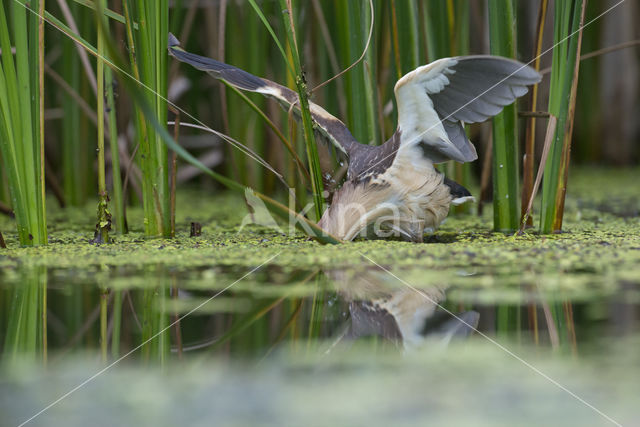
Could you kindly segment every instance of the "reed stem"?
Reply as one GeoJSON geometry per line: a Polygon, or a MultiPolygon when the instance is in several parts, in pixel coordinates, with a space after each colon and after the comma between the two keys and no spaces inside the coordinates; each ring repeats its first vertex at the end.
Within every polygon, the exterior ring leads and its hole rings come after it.
{"type": "Polygon", "coordinates": [[[322,175],[313,128],[313,124],[309,108],[307,89],[307,84],[304,76],[302,70],[298,51],[291,0],[279,0],[283,11],[284,26],[286,30],[288,41],[291,48],[291,54],[295,76],[295,81],[299,98],[307,157],[309,164],[309,171],[311,176],[312,192],[312,196],[314,203],[314,210],[316,217],[316,221],[320,219],[323,212],[324,202],[322,194],[323,190],[322,175]]]}
{"type": "MultiPolygon", "coordinates": [[[[518,197],[519,169],[517,115],[517,105],[513,104],[504,108],[502,112],[493,118],[493,190],[494,230],[502,232],[512,232],[518,229],[519,224],[518,197]]],[[[512,0],[489,0],[490,54],[512,58],[516,58],[516,21],[514,5],[512,0]]]]}
{"type": "Polygon", "coordinates": [[[44,134],[42,130],[42,116],[44,91],[42,87],[43,66],[41,62],[44,46],[43,30],[38,13],[44,8],[43,0],[36,0],[27,4],[21,0],[11,6],[12,37],[10,33],[4,6],[0,8],[0,49],[4,52],[12,52],[12,38],[15,46],[15,59],[13,54],[3,54],[0,69],[0,151],[8,181],[13,207],[15,213],[19,240],[22,245],[40,245],[47,244],[46,216],[44,194],[44,134]],[[28,7],[33,10],[26,15],[28,7]]]}
{"type": "Polygon", "coordinates": [[[127,233],[123,194],[122,181],[120,163],[120,152],[119,148],[114,87],[115,82],[112,71],[110,67],[105,67],[104,74],[106,85],[106,102],[108,117],[108,121],[110,145],[112,172],[112,194],[114,205],[116,228],[117,233],[122,235],[127,233]]]}
{"type": "Polygon", "coordinates": [[[113,324],[111,338],[111,356],[113,360],[117,359],[120,355],[120,342],[121,336],[122,316],[122,312],[123,290],[114,291],[114,293],[112,312],[111,316],[113,324]]]}
{"type": "MultiPolygon", "coordinates": [[[[105,79],[105,63],[104,59],[106,54],[104,42],[105,35],[103,31],[98,31],[97,48],[98,53],[97,60],[97,101],[98,137],[97,141],[98,169],[98,223],[96,227],[96,235],[94,239],[95,243],[109,243],[109,232],[111,228],[111,216],[108,205],[109,199],[106,183],[105,154],[104,140],[105,136],[105,91],[104,87],[105,79]]],[[[104,26],[104,20],[102,15],[96,14],[96,20],[102,20],[104,26]]],[[[106,0],[100,0],[102,8],[106,6],[106,0]]]]}
{"type": "MultiPolygon", "coordinates": [[[[534,171],[535,153],[536,117],[532,117],[527,120],[525,142],[525,153],[523,161],[523,183],[521,203],[521,221],[526,218],[526,226],[533,226],[533,221],[528,205],[534,191],[534,171]]],[[[538,13],[535,43],[533,68],[539,71],[540,67],[542,44],[548,4],[548,0],[541,0],[538,13]]],[[[538,89],[538,84],[534,84],[530,96],[530,111],[537,111],[538,89]]]]}
{"type": "Polygon", "coordinates": [[[108,309],[109,291],[106,289],[101,289],[100,292],[100,343],[102,363],[106,363],[107,359],[108,339],[107,333],[108,325],[108,309]]]}
{"type": "Polygon", "coordinates": [[[549,100],[549,113],[557,117],[558,121],[543,179],[540,230],[543,233],[559,232],[561,228],[569,160],[571,135],[573,127],[576,88],[578,76],[581,39],[581,23],[583,23],[586,0],[574,0],[555,3],[554,26],[554,40],[555,46],[553,54],[549,100]]]}
{"type": "MultiPolygon", "coordinates": [[[[147,89],[144,93],[161,127],[166,131],[167,102],[167,66],[168,16],[168,0],[159,0],[151,2],[136,0],[136,21],[138,25],[138,31],[134,33],[134,18],[130,0],[125,0],[123,4],[129,44],[131,63],[135,76],[147,89]]],[[[139,159],[142,171],[143,205],[145,216],[145,233],[149,236],[162,237],[171,237],[170,210],[170,197],[168,167],[168,149],[155,129],[147,127],[138,110],[137,135],[139,147],[139,159]]]]}
{"type": "Polygon", "coordinates": [[[571,149],[571,145],[575,113],[577,90],[579,76],[580,60],[579,61],[583,35],[583,30],[587,0],[583,0],[580,9],[580,20],[578,26],[578,37],[575,49],[575,58],[573,66],[571,84],[568,102],[568,109],[566,126],[563,140],[562,157],[560,167],[560,174],[557,186],[555,205],[556,206],[553,225],[554,231],[561,231],[562,227],[565,200],[568,178],[571,149]]]}
{"type": "Polygon", "coordinates": [[[44,98],[45,94],[44,83],[44,74],[45,61],[44,56],[45,52],[44,35],[45,31],[44,24],[44,20],[45,0],[39,0],[38,15],[36,16],[31,15],[31,19],[36,20],[38,30],[37,35],[38,55],[36,64],[38,69],[38,124],[39,132],[38,136],[39,148],[39,154],[37,157],[39,164],[39,169],[38,220],[40,228],[40,233],[47,238],[46,220],[45,191],[45,133],[44,110],[44,98]]]}

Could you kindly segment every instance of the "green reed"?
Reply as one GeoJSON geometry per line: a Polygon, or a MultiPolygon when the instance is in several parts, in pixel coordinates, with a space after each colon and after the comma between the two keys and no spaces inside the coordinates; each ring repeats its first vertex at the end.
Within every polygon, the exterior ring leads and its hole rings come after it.
{"type": "MultiPolygon", "coordinates": [[[[67,91],[57,89],[64,114],[60,122],[60,149],[61,154],[60,167],[65,199],[70,206],[81,206],[86,202],[89,196],[95,194],[95,177],[93,169],[85,166],[94,162],[95,144],[95,126],[84,116],[81,108],[76,98],[87,99],[90,91],[86,75],[83,71],[75,43],[63,34],[49,33],[56,36],[62,48],[61,60],[52,65],[68,85],[71,91],[67,91]]],[[[86,33],[93,25],[92,14],[72,1],[68,6],[82,32],[86,33]]]]}
{"type": "MultiPolygon", "coordinates": [[[[600,111],[601,103],[598,91],[592,89],[600,86],[602,58],[595,58],[580,62],[578,93],[576,101],[576,123],[580,125],[575,127],[574,138],[581,143],[575,145],[572,149],[575,158],[591,163],[596,163],[600,160],[602,120],[593,119],[601,116],[600,111]]],[[[597,25],[591,24],[583,34],[581,52],[593,52],[600,48],[602,33],[597,25]]],[[[590,22],[601,13],[601,4],[596,1],[587,1],[585,16],[585,21],[590,22]]]]}
{"type": "MultiPolygon", "coordinates": [[[[106,119],[109,137],[111,156],[111,168],[113,180],[112,191],[112,196],[115,208],[116,228],[119,234],[126,233],[125,224],[122,182],[120,174],[120,168],[117,125],[116,120],[116,109],[113,84],[113,75],[110,67],[105,65],[105,61],[109,61],[104,39],[106,37],[110,37],[107,16],[96,14],[96,18],[101,20],[104,32],[99,31],[97,35],[97,91],[98,145],[97,149],[98,155],[98,221],[95,241],[109,243],[109,232],[112,228],[112,216],[109,205],[111,198],[108,193],[106,180],[105,147],[105,137],[106,133],[105,124],[106,119]]],[[[106,0],[101,0],[100,7],[106,8],[106,0]]]]}
{"type": "Polygon", "coordinates": [[[10,303],[2,310],[6,312],[5,338],[3,348],[4,358],[13,361],[28,359],[34,361],[38,355],[46,364],[48,347],[47,336],[47,272],[43,266],[21,271],[20,286],[12,286],[4,291],[8,294],[5,302],[10,303]]]}
{"type": "Polygon", "coordinates": [[[108,289],[101,288],[99,292],[100,292],[100,300],[99,304],[100,308],[100,348],[101,358],[103,363],[107,361],[108,347],[108,307],[109,293],[108,289]]]}
{"type": "Polygon", "coordinates": [[[46,215],[44,193],[44,173],[43,90],[42,84],[43,74],[44,31],[37,17],[44,9],[44,0],[36,0],[28,3],[21,1],[13,1],[0,7],[0,47],[2,51],[2,64],[0,68],[0,115],[0,151],[11,194],[12,207],[15,213],[19,239],[21,245],[39,245],[47,243],[46,215]],[[15,57],[10,53],[15,45],[15,57]]]}
{"type": "MultiPolygon", "coordinates": [[[[441,58],[469,54],[469,2],[460,0],[448,1],[429,0],[422,4],[422,17],[425,29],[428,61],[431,62],[441,58]]],[[[454,162],[450,162],[438,166],[439,170],[446,173],[448,177],[466,187],[471,186],[471,169],[469,164],[461,164],[454,162]]],[[[472,209],[470,203],[455,208],[455,212],[468,212],[472,209]]]]}
{"type": "MultiPolygon", "coordinates": [[[[118,142],[118,134],[114,86],[115,82],[111,68],[107,66],[103,69],[105,89],[103,97],[104,101],[103,105],[107,113],[106,117],[108,129],[111,158],[112,188],[110,200],[112,200],[114,209],[116,230],[119,234],[123,234],[127,233],[124,207],[123,192],[120,165],[120,152],[118,142]]],[[[109,24],[106,16],[103,16],[103,24],[105,29],[109,29],[109,24]]],[[[106,34],[99,33],[97,37],[104,36],[110,36],[110,32],[106,30],[106,34]]],[[[106,9],[107,4],[106,0],[102,0],[101,6],[106,9]]]]}
{"type": "MultiPolygon", "coordinates": [[[[519,170],[517,111],[517,103],[504,108],[502,112],[493,118],[493,184],[494,230],[504,232],[513,232],[518,228],[520,215],[518,208],[519,170]]],[[[513,0],[489,0],[489,6],[490,50],[492,54],[512,58],[516,58],[516,25],[515,6],[513,0]]]]}
{"type": "MultiPolygon", "coordinates": [[[[134,71],[134,75],[145,88],[144,95],[160,125],[166,130],[167,102],[167,45],[169,29],[168,24],[168,0],[147,1],[141,0],[125,0],[123,4],[125,12],[126,29],[128,37],[128,49],[130,53],[131,67],[134,71]],[[136,22],[138,30],[133,29],[136,22]]],[[[142,172],[143,204],[145,215],[145,233],[150,236],[171,237],[171,222],[168,165],[168,153],[167,148],[157,130],[145,124],[141,112],[137,110],[136,121],[138,157],[142,172]]]]}
{"type": "MultiPolygon", "coordinates": [[[[247,126],[248,111],[242,100],[232,95],[230,90],[222,89],[221,95],[225,101],[218,104],[220,109],[226,109],[225,118],[222,124],[222,130],[232,136],[244,141],[249,134],[253,134],[251,140],[252,148],[263,143],[263,135],[256,135],[256,126],[247,126]]],[[[265,37],[261,37],[261,42],[250,43],[244,32],[230,41],[226,39],[233,35],[224,33],[219,33],[224,37],[224,41],[219,41],[219,46],[223,48],[218,52],[219,60],[228,62],[244,69],[250,69],[255,75],[260,71],[249,68],[250,56],[246,51],[252,49],[249,45],[256,46],[262,44],[265,37]],[[247,43],[246,49],[227,49],[227,44],[232,46],[237,43],[247,43]]],[[[244,184],[255,188],[256,180],[253,174],[253,166],[250,159],[232,147],[226,147],[224,151],[228,156],[229,160],[226,166],[227,175],[244,184]]],[[[224,9],[219,9],[218,13],[225,13],[225,16],[219,17],[219,22],[225,20],[225,26],[246,26],[253,29],[262,23],[255,23],[256,19],[250,19],[250,11],[243,7],[235,7],[231,1],[224,9]]],[[[264,107],[264,100],[253,97],[259,106],[264,107]]],[[[262,61],[260,68],[264,70],[262,65],[266,65],[266,61],[262,61]]],[[[252,61],[254,67],[256,61],[252,61]]]]}
{"type": "Polygon", "coordinates": [[[6,175],[2,167],[3,161],[1,151],[0,154],[0,211],[4,212],[8,209],[6,203],[10,200],[9,189],[7,184],[7,180],[6,175]],[[6,207],[3,211],[2,207],[6,207]]]}
{"type": "Polygon", "coordinates": [[[113,323],[113,327],[111,335],[111,356],[115,361],[120,355],[120,345],[122,326],[123,295],[125,291],[121,290],[115,290],[113,300],[111,320],[113,323]]]}
{"type": "Polygon", "coordinates": [[[554,46],[551,73],[551,81],[548,112],[557,117],[558,121],[548,160],[545,167],[544,177],[542,187],[542,200],[540,230],[544,233],[561,231],[570,154],[579,65],[578,59],[581,51],[582,32],[581,27],[584,22],[586,0],[575,0],[555,3],[554,18],[554,46]]]}
{"type": "Polygon", "coordinates": [[[141,308],[141,316],[142,330],[141,341],[144,345],[141,350],[143,360],[164,363],[170,351],[170,344],[171,336],[169,328],[169,314],[166,309],[166,301],[170,294],[166,276],[158,269],[153,268],[145,273],[149,280],[157,281],[157,285],[151,288],[143,290],[140,303],[141,308]]]}
{"type": "MultiPolygon", "coordinates": [[[[380,144],[382,138],[379,132],[376,90],[375,84],[376,68],[375,41],[369,47],[364,61],[358,64],[344,75],[347,116],[345,120],[355,138],[363,143],[376,145],[380,144]]],[[[366,46],[372,18],[368,0],[337,2],[337,7],[333,8],[337,38],[335,43],[342,70],[349,66],[360,58],[366,46]]]]}
{"type": "Polygon", "coordinates": [[[440,58],[451,56],[451,37],[450,18],[447,1],[429,0],[424,3],[424,23],[426,35],[428,59],[430,63],[440,58]]]}
{"type": "MultiPolygon", "coordinates": [[[[525,149],[523,161],[523,178],[521,204],[521,213],[524,226],[533,226],[533,219],[527,212],[531,197],[533,196],[534,184],[535,143],[536,137],[536,118],[532,117],[527,120],[526,126],[525,143],[525,149]]],[[[538,71],[540,70],[541,55],[544,30],[548,7],[548,0],[542,0],[539,5],[533,53],[534,59],[531,66],[538,71]]],[[[532,111],[537,111],[539,86],[537,84],[532,87],[529,99],[529,106],[532,111]]]]}
{"type": "MultiPolygon", "coordinates": [[[[106,185],[105,147],[104,143],[105,131],[105,120],[104,122],[105,108],[104,97],[105,91],[104,87],[105,79],[105,51],[104,40],[105,34],[98,32],[97,49],[98,54],[97,59],[97,109],[98,135],[97,142],[98,164],[98,221],[95,240],[96,242],[109,243],[109,232],[111,229],[111,216],[108,210],[108,202],[109,198],[106,185]]],[[[101,6],[107,5],[105,0],[100,0],[101,6]]],[[[95,19],[103,20],[103,16],[97,15],[95,19]]]]}
{"type": "Polygon", "coordinates": [[[294,11],[291,4],[291,0],[280,0],[280,5],[283,12],[283,20],[286,31],[288,43],[291,50],[292,65],[295,75],[295,81],[298,92],[303,129],[311,182],[312,195],[316,220],[320,219],[322,215],[324,205],[322,175],[311,115],[309,108],[308,93],[307,83],[302,71],[302,65],[299,54],[296,32],[293,15],[294,11]]]}
{"type": "Polygon", "coordinates": [[[106,90],[105,101],[108,114],[108,122],[112,172],[112,186],[111,199],[113,202],[113,211],[115,215],[116,230],[118,234],[123,234],[127,233],[123,194],[123,187],[120,164],[120,154],[118,142],[118,135],[114,89],[115,82],[111,68],[107,67],[104,71],[105,81],[107,85],[106,90]]]}

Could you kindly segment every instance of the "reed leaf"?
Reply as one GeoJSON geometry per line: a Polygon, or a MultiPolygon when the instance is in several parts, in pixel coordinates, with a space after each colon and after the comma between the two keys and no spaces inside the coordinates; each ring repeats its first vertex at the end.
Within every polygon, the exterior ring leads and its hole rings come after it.
{"type": "MultiPolygon", "coordinates": [[[[426,30],[426,41],[428,62],[432,62],[438,59],[451,56],[451,33],[448,6],[448,1],[434,0],[427,0],[422,3],[423,20],[423,24],[426,30]]],[[[454,166],[452,162],[447,162],[436,166],[439,171],[446,174],[452,174],[454,166]]],[[[404,69],[404,74],[412,69],[404,69]]],[[[399,72],[399,76],[403,74],[399,72]]]]}
{"type": "MultiPolygon", "coordinates": [[[[581,142],[573,148],[574,158],[582,162],[595,163],[599,161],[603,128],[603,122],[601,112],[602,103],[600,99],[601,93],[592,89],[600,86],[602,77],[602,64],[607,59],[596,57],[589,61],[583,62],[586,56],[581,54],[581,59],[578,91],[576,105],[576,122],[579,126],[575,128],[575,140],[581,142]]],[[[581,51],[598,54],[602,54],[608,50],[599,50],[603,33],[596,20],[596,25],[592,24],[583,35],[581,51]]],[[[592,21],[601,11],[601,4],[596,1],[587,1],[585,20],[592,21]]],[[[636,40],[636,45],[640,45],[640,41],[636,40]]]]}
{"type": "MultiPolygon", "coordinates": [[[[518,199],[519,171],[517,114],[517,105],[513,104],[504,108],[502,112],[493,118],[493,190],[494,230],[504,232],[512,232],[518,229],[519,223],[518,199]]],[[[512,0],[489,0],[490,50],[492,54],[512,58],[516,58],[516,25],[515,8],[512,0]]]]}
{"type": "Polygon", "coordinates": [[[378,145],[385,141],[384,128],[379,100],[378,79],[378,50],[376,33],[379,26],[379,16],[375,11],[381,9],[381,2],[372,2],[371,12],[365,14],[363,20],[363,28],[361,34],[365,37],[369,37],[368,32],[372,30],[371,41],[365,40],[365,44],[369,43],[366,49],[363,65],[364,80],[365,102],[366,111],[369,134],[368,142],[373,145],[378,145]]]}
{"type": "MultiPolygon", "coordinates": [[[[94,192],[93,171],[83,166],[94,160],[88,153],[95,151],[90,148],[90,139],[85,136],[81,130],[81,124],[82,120],[80,107],[72,94],[63,90],[61,94],[62,108],[64,113],[61,122],[62,183],[67,202],[73,206],[79,206],[84,204],[90,192],[94,192]]],[[[74,93],[81,98],[81,87],[84,83],[80,60],[77,54],[74,42],[63,34],[61,38],[62,52],[62,60],[58,69],[60,75],[74,93]]],[[[85,17],[83,11],[79,10],[76,4],[70,4],[70,10],[82,22],[85,17]]]]}
{"type": "MultiPolygon", "coordinates": [[[[141,83],[150,90],[144,93],[162,127],[166,130],[167,100],[167,78],[168,0],[160,0],[152,2],[137,0],[134,9],[132,0],[125,0],[125,18],[132,64],[141,83]],[[133,32],[134,22],[138,22],[139,31],[133,32]]],[[[171,222],[167,148],[155,129],[147,127],[137,118],[137,136],[139,148],[139,161],[143,176],[143,205],[145,216],[145,233],[150,236],[158,236],[171,237],[171,222]]],[[[98,13],[102,14],[101,7],[98,13]]]]}
{"type": "Polygon", "coordinates": [[[317,221],[321,218],[324,208],[322,174],[315,138],[309,105],[306,80],[303,74],[298,49],[294,24],[293,11],[290,0],[280,0],[281,9],[283,10],[283,18],[289,44],[291,48],[291,52],[293,67],[295,74],[295,81],[299,98],[305,143],[311,178],[312,196],[314,204],[314,210],[317,221]]]}
{"type": "Polygon", "coordinates": [[[141,350],[141,355],[143,360],[149,362],[156,362],[162,365],[170,353],[170,340],[169,315],[164,304],[169,295],[169,288],[167,285],[166,272],[154,268],[144,273],[149,280],[159,284],[156,287],[142,290],[141,302],[142,324],[142,330],[141,343],[144,344],[141,350]]]}
{"type": "Polygon", "coordinates": [[[13,362],[27,358],[34,361],[37,354],[41,354],[45,359],[47,338],[46,318],[47,302],[46,296],[47,288],[47,276],[46,269],[42,267],[37,267],[21,271],[20,286],[14,286],[9,290],[11,303],[9,306],[8,317],[4,346],[4,358],[13,362]]]}
{"type": "MultiPolygon", "coordinates": [[[[429,62],[445,57],[469,54],[469,2],[458,0],[454,1],[450,0],[444,1],[430,0],[422,3],[423,22],[426,29],[426,43],[429,62]]],[[[470,186],[471,182],[470,164],[461,164],[450,161],[444,164],[438,165],[438,169],[465,187],[470,186]]],[[[468,212],[471,208],[470,204],[464,204],[455,208],[454,212],[468,212]]]]}
{"type": "Polygon", "coordinates": [[[454,24],[452,29],[451,27],[451,39],[452,51],[454,55],[469,55],[470,33],[471,24],[470,19],[470,5],[468,1],[464,0],[449,0],[449,4],[452,4],[454,8],[454,24]]]}
{"type": "Polygon", "coordinates": [[[0,154],[4,163],[4,170],[7,175],[13,207],[15,213],[19,240],[22,245],[39,245],[47,243],[46,216],[44,194],[44,163],[43,154],[44,134],[41,130],[42,103],[41,96],[45,96],[40,87],[42,72],[40,61],[44,42],[39,24],[38,13],[45,5],[40,0],[27,3],[20,1],[13,2],[10,7],[13,37],[11,37],[4,4],[0,8],[0,48],[9,54],[3,54],[0,69],[0,154]],[[11,39],[15,44],[15,61],[12,52],[11,39]],[[26,8],[33,8],[29,13],[26,8]]]}
{"type": "MultiPolygon", "coordinates": [[[[526,218],[526,226],[531,226],[533,223],[530,213],[531,208],[529,203],[534,193],[534,171],[535,149],[536,120],[534,116],[527,120],[525,142],[525,153],[523,163],[523,183],[521,203],[522,220],[526,218]]],[[[540,67],[541,54],[545,23],[548,5],[548,0],[542,0],[539,7],[536,30],[533,68],[539,71],[540,67]]],[[[538,84],[533,86],[530,96],[530,111],[537,111],[538,93],[538,84]]]]}
{"type": "MultiPolygon", "coordinates": [[[[345,81],[347,114],[346,122],[355,138],[362,143],[377,145],[382,141],[377,120],[377,91],[375,83],[375,46],[368,46],[365,62],[360,62],[343,76],[345,81]]],[[[346,67],[358,60],[367,46],[368,34],[375,15],[374,10],[369,11],[369,0],[364,0],[343,2],[339,1],[334,11],[336,19],[339,23],[337,31],[339,41],[337,44],[342,64],[346,67]]]]}
{"type": "Polygon", "coordinates": [[[426,29],[427,39],[427,47],[428,61],[432,62],[440,58],[447,57],[451,55],[451,33],[448,6],[448,1],[436,0],[428,0],[424,2],[424,24],[426,29]]]}
{"type": "MultiPolygon", "coordinates": [[[[110,9],[105,6],[101,8],[102,12],[101,13],[108,18],[124,24],[126,23],[125,17],[122,15],[110,9]]],[[[94,0],[72,0],[76,3],[86,7],[93,10],[97,10],[94,0]]],[[[138,30],[138,24],[134,22],[134,29],[138,30]]]]}
{"type": "Polygon", "coordinates": [[[302,160],[298,155],[290,141],[284,136],[280,130],[266,114],[250,99],[242,92],[233,86],[229,85],[226,81],[221,81],[226,85],[228,89],[235,93],[239,97],[253,110],[260,116],[269,127],[283,143],[294,160],[301,176],[305,178],[307,182],[310,182],[310,176],[308,171],[302,160]]]}
{"type": "MultiPolygon", "coordinates": [[[[449,32],[448,37],[449,56],[469,55],[470,46],[470,3],[465,0],[448,0],[446,12],[449,32]]],[[[456,181],[465,187],[470,188],[473,183],[472,164],[467,162],[463,164],[451,161],[446,164],[446,173],[456,181]]],[[[470,213],[472,209],[472,205],[468,203],[455,207],[454,213],[470,213]]],[[[465,126],[465,132],[469,133],[469,125],[465,126]]]]}
{"type": "Polygon", "coordinates": [[[561,230],[565,191],[569,160],[570,146],[575,104],[575,95],[578,76],[581,39],[581,23],[583,23],[586,0],[574,0],[555,3],[554,26],[554,43],[549,100],[549,113],[557,117],[558,121],[548,160],[546,164],[542,188],[542,200],[540,229],[542,233],[556,232],[561,230]]]}
{"type": "MultiPolygon", "coordinates": [[[[256,3],[255,0],[248,0],[249,3],[262,22],[269,33],[272,39],[275,43],[278,49],[282,56],[283,60],[292,76],[297,75],[292,65],[289,61],[289,57],[285,51],[285,50],[272,27],[269,23],[266,17],[260,8],[256,3]]],[[[285,5],[281,0],[280,5],[285,7],[283,11],[287,10],[285,5]]],[[[285,27],[289,26],[285,21],[285,27]]]]}

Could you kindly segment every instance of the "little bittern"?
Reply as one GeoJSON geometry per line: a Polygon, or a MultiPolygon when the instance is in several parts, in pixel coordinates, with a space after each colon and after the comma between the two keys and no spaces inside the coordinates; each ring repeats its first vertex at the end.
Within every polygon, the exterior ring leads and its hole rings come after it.
{"type": "MultiPolygon", "coordinates": [[[[379,147],[358,143],[344,123],[311,101],[310,108],[317,136],[337,149],[348,161],[346,181],[335,191],[331,203],[318,223],[325,231],[345,240],[351,240],[361,233],[371,231],[381,236],[387,236],[394,233],[412,241],[422,241],[425,229],[435,229],[447,216],[451,204],[456,205],[472,199],[470,193],[462,186],[446,178],[434,168],[434,164],[452,160],[463,163],[477,159],[476,150],[465,134],[464,123],[482,122],[495,115],[528,91],[527,86],[540,82],[541,76],[535,70],[515,60],[493,56],[478,55],[444,58],[418,68],[401,78],[394,87],[398,115],[398,126],[391,138],[379,147]]],[[[276,83],[258,77],[231,65],[184,51],[176,38],[170,35],[169,46],[170,55],[239,89],[258,93],[277,99],[287,110],[291,108],[299,115],[298,93],[276,83]]]]}

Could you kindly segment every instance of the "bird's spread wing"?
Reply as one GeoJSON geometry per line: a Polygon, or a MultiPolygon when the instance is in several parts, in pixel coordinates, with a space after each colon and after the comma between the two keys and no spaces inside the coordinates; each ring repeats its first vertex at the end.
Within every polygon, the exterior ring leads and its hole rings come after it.
{"type": "Polygon", "coordinates": [[[492,56],[467,56],[441,59],[412,71],[399,80],[394,88],[398,109],[398,130],[401,134],[400,148],[413,145],[418,146],[422,149],[422,155],[435,163],[451,160],[466,162],[475,160],[477,155],[474,147],[467,138],[464,130],[463,123],[481,122],[499,113],[503,107],[512,103],[528,91],[527,86],[540,82],[541,76],[535,70],[517,61],[505,58],[492,56]]]}
{"type": "MultiPolygon", "coordinates": [[[[297,93],[283,86],[263,78],[258,77],[231,65],[185,51],[179,47],[179,41],[170,33],[169,38],[169,54],[177,59],[209,74],[217,79],[222,80],[235,87],[242,90],[259,93],[277,99],[287,110],[292,107],[298,118],[300,113],[297,93]]],[[[311,102],[310,109],[315,124],[316,134],[328,142],[348,157],[352,149],[358,143],[344,124],[321,107],[311,102]]]]}

